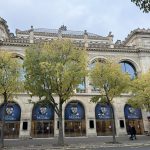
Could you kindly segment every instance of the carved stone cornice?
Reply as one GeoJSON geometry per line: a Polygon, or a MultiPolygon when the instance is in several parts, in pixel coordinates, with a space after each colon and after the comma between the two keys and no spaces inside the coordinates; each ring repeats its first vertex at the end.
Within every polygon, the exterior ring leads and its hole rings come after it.
{"type": "Polygon", "coordinates": [[[139,34],[145,34],[145,35],[149,34],[150,36],[150,29],[146,29],[144,28],[142,29],[138,28],[130,32],[123,42],[122,43],[124,46],[127,42],[128,44],[128,42],[134,35],[139,34]]]}
{"type": "Polygon", "coordinates": [[[7,42],[3,42],[2,45],[5,46],[20,46],[25,47],[30,45],[30,43],[13,43],[7,42]]]}
{"type": "Polygon", "coordinates": [[[10,31],[7,24],[7,21],[0,17],[0,23],[4,25],[6,32],[8,36],[10,35],[10,31]]]}
{"type": "Polygon", "coordinates": [[[104,48],[100,47],[102,48],[87,48],[88,51],[96,51],[109,52],[118,52],[122,53],[120,52],[134,53],[139,53],[143,52],[150,53],[150,49],[134,49],[125,47],[119,48],[104,48]]]}
{"type": "MultiPolygon", "coordinates": [[[[107,44],[101,43],[91,43],[93,44],[88,44],[88,47],[86,49],[89,51],[94,51],[111,52],[120,52],[135,53],[139,53],[143,52],[150,53],[150,49],[146,49],[136,48],[133,46],[123,46],[122,44],[118,45],[114,44],[113,46],[112,44],[113,48],[112,48],[110,44],[106,43],[107,44]]],[[[19,38],[13,37],[15,38],[5,39],[4,41],[0,41],[0,45],[3,46],[3,45],[14,46],[21,46],[26,47],[30,46],[29,38],[25,39],[26,38],[19,38]]],[[[48,39],[47,40],[41,39],[34,39],[34,43],[40,43],[49,42],[52,40],[48,39]]],[[[75,46],[82,48],[85,48],[85,43],[83,42],[74,42],[75,46]]]]}
{"type": "MultiPolygon", "coordinates": [[[[137,50],[129,49],[125,49],[121,48],[123,49],[111,48],[87,48],[88,51],[96,51],[109,52],[125,52],[132,53],[136,53],[139,51],[137,50]]],[[[150,52],[150,51],[149,50],[149,52],[150,52]]]]}
{"type": "Polygon", "coordinates": [[[30,44],[29,45],[29,40],[28,39],[18,38],[12,38],[8,39],[4,39],[6,40],[2,41],[2,45],[6,45],[17,46],[24,46],[22,47],[26,46],[29,46],[30,44]]]}

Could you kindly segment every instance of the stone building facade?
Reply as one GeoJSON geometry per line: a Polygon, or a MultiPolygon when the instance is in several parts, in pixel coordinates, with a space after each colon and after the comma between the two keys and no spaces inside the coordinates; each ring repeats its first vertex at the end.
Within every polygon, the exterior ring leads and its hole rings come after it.
{"type": "MultiPolygon", "coordinates": [[[[137,75],[138,76],[143,73],[147,72],[150,68],[150,29],[136,29],[130,33],[124,41],[119,41],[113,42],[113,36],[111,32],[105,37],[85,31],[75,31],[67,30],[67,27],[63,25],[58,29],[33,28],[32,25],[30,29],[23,31],[16,28],[16,34],[10,33],[7,23],[4,19],[0,18],[0,50],[9,51],[19,59],[23,61],[25,54],[25,50],[31,43],[38,43],[42,41],[48,41],[59,38],[71,39],[73,43],[80,47],[86,47],[89,59],[89,66],[94,63],[95,60],[100,60],[115,59],[116,62],[121,64],[127,72],[131,73],[131,76],[137,75]]],[[[109,107],[105,106],[101,106],[101,104],[95,104],[90,102],[91,97],[98,94],[98,91],[90,83],[89,79],[86,76],[85,82],[80,85],[73,97],[64,104],[63,109],[64,131],[66,136],[92,136],[111,135],[111,126],[110,122],[111,120],[109,107]]],[[[37,102],[37,105],[35,105],[28,103],[29,95],[26,93],[21,93],[14,99],[14,103],[8,106],[6,112],[8,116],[8,120],[6,120],[6,126],[8,133],[6,133],[6,138],[31,137],[43,137],[58,136],[58,118],[51,108],[52,107],[45,108],[38,105],[38,98],[33,96],[32,100],[37,102]],[[21,115],[16,120],[10,117],[15,109],[21,115]]],[[[129,94],[122,94],[121,96],[114,99],[113,107],[115,115],[116,129],[116,135],[120,136],[128,134],[127,133],[128,124],[131,123],[135,125],[138,132],[138,134],[144,134],[144,131],[149,131],[148,114],[143,110],[136,110],[125,104],[129,98],[129,94]]],[[[1,108],[3,101],[1,97],[1,108]]]]}

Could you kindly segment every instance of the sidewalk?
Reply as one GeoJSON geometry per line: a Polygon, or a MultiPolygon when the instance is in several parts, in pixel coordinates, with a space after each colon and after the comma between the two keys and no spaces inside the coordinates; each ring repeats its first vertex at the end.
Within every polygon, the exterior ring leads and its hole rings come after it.
{"type": "Polygon", "coordinates": [[[79,137],[65,138],[65,144],[66,142],[68,146],[65,146],[64,148],[56,146],[55,147],[55,143],[57,143],[57,138],[43,139],[33,139],[19,140],[21,139],[13,140],[5,140],[5,150],[54,150],[58,149],[62,150],[67,149],[65,150],[82,149],[94,149],[104,147],[118,147],[137,146],[141,146],[145,145],[150,146],[150,136],[137,136],[137,140],[132,140],[134,141],[129,140],[128,136],[123,136],[125,137],[116,137],[118,143],[116,144],[111,144],[112,140],[112,137],[79,137]]]}

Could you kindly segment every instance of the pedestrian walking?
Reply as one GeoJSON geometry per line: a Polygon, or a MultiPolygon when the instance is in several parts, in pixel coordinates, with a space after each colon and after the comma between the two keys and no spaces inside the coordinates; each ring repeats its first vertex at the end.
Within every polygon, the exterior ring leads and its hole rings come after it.
{"type": "Polygon", "coordinates": [[[132,140],[133,140],[133,132],[132,127],[129,123],[128,131],[130,135],[129,139],[132,140]]]}
{"type": "Polygon", "coordinates": [[[135,139],[137,139],[136,136],[136,131],[135,126],[132,126],[132,131],[134,140],[135,139]]]}

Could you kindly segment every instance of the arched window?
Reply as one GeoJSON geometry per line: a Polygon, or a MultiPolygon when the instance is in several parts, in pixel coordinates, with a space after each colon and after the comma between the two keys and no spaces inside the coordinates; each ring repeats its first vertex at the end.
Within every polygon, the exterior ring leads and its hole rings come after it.
{"type": "MultiPolygon", "coordinates": [[[[89,66],[89,69],[93,69],[94,68],[96,63],[98,62],[101,63],[105,63],[107,61],[103,58],[96,58],[98,59],[94,59],[89,66]]],[[[96,87],[91,84],[91,91],[94,92],[99,92],[99,88],[96,87]]]]}
{"type": "Polygon", "coordinates": [[[23,58],[22,58],[18,56],[16,56],[15,59],[17,59],[18,63],[21,65],[20,74],[20,80],[23,81],[25,80],[25,71],[23,67],[23,58]]]}
{"type": "Polygon", "coordinates": [[[89,65],[89,69],[92,69],[95,65],[97,62],[104,63],[107,61],[103,58],[96,58],[98,59],[94,59],[89,65]]]}
{"type": "Polygon", "coordinates": [[[121,64],[121,68],[123,72],[125,72],[129,74],[131,79],[135,79],[135,78],[137,75],[135,67],[129,62],[127,61],[123,61],[119,64],[121,64]]]}
{"type": "Polygon", "coordinates": [[[76,91],[78,92],[76,93],[84,93],[86,89],[86,87],[85,78],[83,78],[81,82],[77,87],[76,91]]]}

